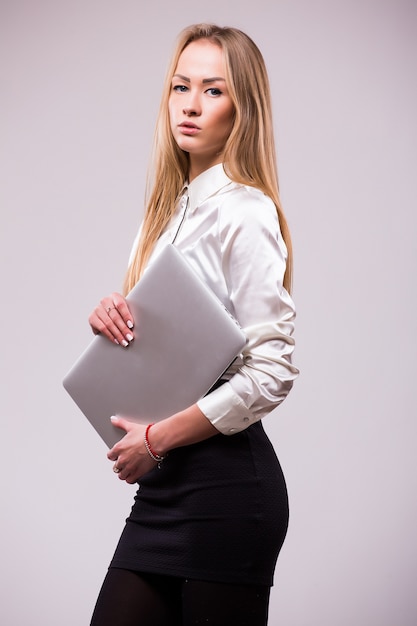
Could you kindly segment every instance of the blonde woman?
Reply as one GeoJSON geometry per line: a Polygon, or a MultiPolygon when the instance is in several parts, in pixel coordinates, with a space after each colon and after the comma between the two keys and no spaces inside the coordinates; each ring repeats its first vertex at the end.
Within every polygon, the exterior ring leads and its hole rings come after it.
{"type": "MultiPolygon", "coordinates": [[[[276,455],[260,420],[285,399],[299,371],[292,365],[294,308],[290,293],[292,259],[290,237],[279,199],[268,80],[263,59],[254,42],[240,30],[209,25],[194,25],[181,32],[165,83],[155,136],[154,164],[144,221],[134,245],[125,284],[125,294],[138,281],[145,268],[166,244],[174,242],[207,285],[212,289],[244,329],[249,343],[221,380],[200,402],[147,428],[120,418],[112,418],[115,425],[127,432],[108,454],[118,478],[129,483],[139,482],[136,498],[101,590],[91,623],[95,626],[187,626],[193,624],[265,626],[275,564],[287,531],[288,507],[286,484],[276,455]]],[[[134,323],[123,295],[114,293],[103,299],[88,319],[92,328],[125,349],[134,338],[134,323]]],[[[195,354],[196,362],[204,361],[204,354],[195,354]]]]}

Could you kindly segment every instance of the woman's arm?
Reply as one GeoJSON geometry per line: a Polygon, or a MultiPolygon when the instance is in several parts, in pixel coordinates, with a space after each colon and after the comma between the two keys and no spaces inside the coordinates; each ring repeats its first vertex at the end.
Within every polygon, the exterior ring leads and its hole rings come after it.
{"type": "Polygon", "coordinates": [[[219,387],[198,401],[198,406],[217,429],[225,435],[232,435],[248,427],[268,414],[285,399],[299,371],[291,362],[294,345],[293,333],[295,314],[294,302],[283,286],[287,252],[280,230],[276,209],[272,201],[257,189],[241,187],[229,196],[225,195],[219,218],[219,239],[221,247],[221,268],[227,287],[231,313],[235,316],[249,340],[242,352],[242,363],[225,384],[219,387]]]}

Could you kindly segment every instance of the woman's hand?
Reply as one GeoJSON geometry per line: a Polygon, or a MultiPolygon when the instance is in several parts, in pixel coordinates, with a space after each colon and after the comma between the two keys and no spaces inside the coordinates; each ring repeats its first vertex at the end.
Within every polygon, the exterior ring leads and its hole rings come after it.
{"type": "Polygon", "coordinates": [[[103,298],[100,303],[94,310],[89,317],[89,322],[94,334],[102,334],[115,343],[127,347],[134,338],[132,331],[134,325],[134,321],[124,297],[118,293],[114,293],[107,297],[103,298]]]}
{"type": "Polygon", "coordinates": [[[144,441],[146,426],[131,422],[123,418],[113,417],[112,420],[113,425],[126,431],[126,435],[108,452],[107,456],[109,460],[114,461],[113,469],[118,475],[119,479],[124,480],[129,484],[133,484],[142,476],[158,465],[149,455],[146,449],[144,441]]]}
{"type": "MultiPolygon", "coordinates": [[[[157,455],[164,457],[172,449],[199,442],[219,434],[219,432],[204,415],[196,404],[152,425],[152,429],[150,433],[150,444],[157,455]]],[[[113,470],[118,474],[120,479],[132,484],[145,474],[156,467],[157,462],[152,459],[146,448],[144,440],[147,427],[122,418],[112,417],[112,424],[126,431],[126,435],[108,452],[107,457],[114,462],[113,470]]]]}

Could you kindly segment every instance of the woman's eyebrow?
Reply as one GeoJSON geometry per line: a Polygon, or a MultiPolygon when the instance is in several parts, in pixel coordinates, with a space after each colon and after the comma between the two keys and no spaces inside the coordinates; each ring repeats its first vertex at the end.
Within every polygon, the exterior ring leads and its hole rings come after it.
{"type": "MultiPolygon", "coordinates": [[[[202,80],[202,84],[213,83],[211,82],[221,81],[225,82],[225,79],[221,77],[214,77],[210,78],[206,78],[202,80]]],[[[184,82],[191,83],[191,79],[190,78],[180,74],[174,74],[173,78],[177,77],[184,81],[184,82]]]]}
{"type": "Polygon", "coordinates": [[[203,85],[204,84],[214,82],[221,81],[225,82],[225,79],[221,77],[215,77],[211,78],[207,78],[202,80],[203,85]]]}
{"type": "Polygon", "coordinates": [[[179,74],[174,74],[173,78],[179,78],[185,82],[191,83],[189,82],[191,82],[190,78],[187,77],[183,75],[179,74]]]}

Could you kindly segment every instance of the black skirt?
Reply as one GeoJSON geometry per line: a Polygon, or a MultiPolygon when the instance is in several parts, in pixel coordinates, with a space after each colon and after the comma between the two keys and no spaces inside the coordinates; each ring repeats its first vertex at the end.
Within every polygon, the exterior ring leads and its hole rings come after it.
{"type": "Polygon", "coordinates": [[[217,435],[203,442],[171,451],[160,467],[156,468],[141,478],[133,506],[110,566],[177,577],[229,583],[271,585],[277,558],[286,534],[288,522],[288,501],[285,481],[278,459],[261,423],[257,422],[244,431],[231,436],[217,435]]]}

